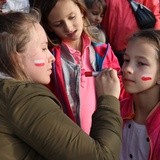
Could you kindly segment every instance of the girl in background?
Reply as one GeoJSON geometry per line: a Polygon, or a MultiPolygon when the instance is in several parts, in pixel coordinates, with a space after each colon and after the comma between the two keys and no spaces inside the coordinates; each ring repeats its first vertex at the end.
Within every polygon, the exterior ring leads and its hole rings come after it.
{"type": "Polygon", "coordinates": [[[95,77],[86,77],[85,74],[86,71],[100,71],[105,68],[113,68],[120,72],[120,67],[117,59],[112,50],[110,45],[100,42],[93,36],[89,32],[88,28],[89,24],[86,16],[87,14],[86,9],[83,3],[78,0],[35,0],[35,6],[41,11],[42,17],[41,23],[45,29],[50,40],[50,48],[56,59],[55,63],[53,67],[53,73],[51,77],[51,81],[49,87],[58,98],[62,104],[64,108],[64,112],[75,122],[87,133],[89,134],[91,125],[91,119],[92,115],[96,108],[95,80],[95,77]]]}
{"type": "Polygon", "coordinates": [[[124,63],[122,67],[123,75],[123,81],[124,87],[128,93],[132,94],[132,96],[126,99],[121,102],[121,113],[124,121],[123,134],[123,141],[122,147],[121,160],[131,159],[142,160],[160,160],[160,153],[159,155],[160,147],[160,86],[160,30],[149,29],[151,30],[147,30],[141,31],[133,35],[128,44],[124,56],[124,63]]]}
{"type": "Polygon", "coordinates": [[[93,32],[100,42],[104,42],[104,43],[106,42],[106,38],[105,34],[101,28],[101,23],[103,19],[106,9],[106,2],[103,0],[84,0],[84,2],[87,8],[87,17],[91,25],[90,28],[91,32],[93,32]]]}

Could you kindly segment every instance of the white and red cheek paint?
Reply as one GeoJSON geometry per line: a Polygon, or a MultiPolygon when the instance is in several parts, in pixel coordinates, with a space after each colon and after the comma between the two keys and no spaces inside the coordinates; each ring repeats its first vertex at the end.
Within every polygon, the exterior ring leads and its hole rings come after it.
{"type": "Polygon", "coordinates": [[[45,65],[45,61],[42,59],[38,59],[40,60],[34,60],[34,62],[35,66],[40,67],[44,66],[45,65]]]}
{"type": "Polygon", "coordinates": [[[152,80],[152,77],[147,76],[142,76],[141,78],[143,81],[147,81],[152,80]]]}

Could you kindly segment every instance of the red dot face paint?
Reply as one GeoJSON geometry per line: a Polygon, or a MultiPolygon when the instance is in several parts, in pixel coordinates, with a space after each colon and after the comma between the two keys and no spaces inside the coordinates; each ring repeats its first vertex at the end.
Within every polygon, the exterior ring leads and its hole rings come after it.
{"type": "Polygon", "coordinates": [[[43,60],[34,60],[34,62],[35,66],[40,67],[44,66],[45,65],[45,61],[43,60]]]}
{"type": "Polygon", "coordinates": [[[144,77],[144,75],[141,79],[144,81],[152,80],[152,78],[150,77],[144,77]]]}

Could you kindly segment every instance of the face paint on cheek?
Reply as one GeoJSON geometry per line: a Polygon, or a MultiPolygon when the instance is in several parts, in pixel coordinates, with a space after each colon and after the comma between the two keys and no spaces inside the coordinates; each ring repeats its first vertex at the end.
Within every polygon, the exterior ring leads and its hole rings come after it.
{"type": "Polygon", "coordinates": [[[35,66],[40,67],[41,67],[45,65],[45,61],[43,59],[41,60],[34,60],[34,62],[35,66]]]}
{"type": "Polygon", "coordinates": [[[144,81],[152,80],[152,77],[149,77],[143,76],[141,79],[144,81]]]}

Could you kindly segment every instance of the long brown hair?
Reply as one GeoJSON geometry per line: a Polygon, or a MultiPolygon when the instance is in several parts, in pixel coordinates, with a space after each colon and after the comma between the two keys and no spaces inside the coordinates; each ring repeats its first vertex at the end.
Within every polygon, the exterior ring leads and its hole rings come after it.
{"type": "MultiPolygon", "coordinates": [[[[51,11],[55,6],[56,4],[59,0],[35,0],[34,3],[34,7],[38,9],[39,9],[39,10],[41,14],[41,24],[44,28],[47,34],[49,41],[49,48],[52,48],[53,45],[56,45],[61,43],[61,39],[52,31],[50,31],[48,21],[48,17],[51,11]]],[[[90,25],[88,20],[87,17],[87,10],[83,1],[81,0],[72,0],[80,9],[84,16],[83,15],[84,23],[84,32],[89,35],[93,40],[94,38],[94,37],[88,28],[89,24],[90,25]]]]}
{"type": "Polygon", "coordinates": [[[20,80],[27,80],[27,76],[23,71],[22,67],[21,67],[16,58],[17,56],[15,55],[19,54],[23,54],[25,50],[26,45],[30,40],[30,28],[34,26],[35,23],[39,23],[40,19],[38,11],[32,10],[31,13],[13,12],[2,14],[0,14],[0,72],[2,72],[13,78],[20,80]]]}

